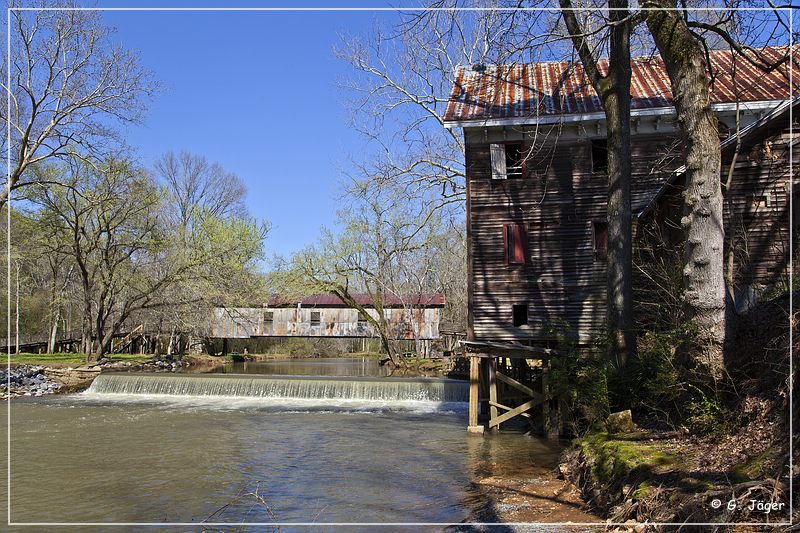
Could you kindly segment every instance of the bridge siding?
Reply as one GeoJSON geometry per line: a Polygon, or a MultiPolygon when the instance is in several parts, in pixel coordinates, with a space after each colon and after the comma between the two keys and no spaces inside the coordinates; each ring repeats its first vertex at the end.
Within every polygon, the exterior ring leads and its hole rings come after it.
{"type": "MultiPolygon", "coordinates": [[[[220,338],[281,337],[331,337],[335,338],[376,337],[374,329],[367,322],[358,322],[358,310],[338,307],[306,307],[214,308],[214,321],[211,328],[211,337],[220,338]],[[319,325],[311,325],[311,312],[319,313],[320,317],[319,325]],[[272,322],[265,321],[266,313],[272,313],[272,322]]],[[[384,315],[389,323],[393,338],[412,340],[438,339],[441,314],[441,307],[428,307],[409,310],[401,308],[384,309],[384,315]]],[[[369,309],[370,315],[377,319],[377,310],[369,309]]]]}

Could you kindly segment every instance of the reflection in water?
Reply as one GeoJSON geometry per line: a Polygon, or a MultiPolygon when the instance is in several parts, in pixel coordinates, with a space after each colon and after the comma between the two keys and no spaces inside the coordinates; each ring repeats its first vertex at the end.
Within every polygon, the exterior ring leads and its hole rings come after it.
{"type": "Polygon", "coordinates": [[[532,477],[553,466],[557,454],[551,443],[504,433],[478,438],[467,436],[465,404],[427,401],[312,399],[185,395],[117,394],[95,393],[15,401],[12,406],[12,521],[106,522],[200,522],[208,519],[221,522],[456,522],[486,518],[487,497],[470,487],[486,468],[506,464],[512,470],[528,469],[532,477]]]}
{"type": "Polygon", "coordinates": [[[217,373],[289,375],[314,375],[337,376],[388,376],[391,370],[386,366],[380,366],[377,358],[322,358],[318,359],[298,359],[257,362],[243,362],[227,364],[211,371],[217,373]]]}

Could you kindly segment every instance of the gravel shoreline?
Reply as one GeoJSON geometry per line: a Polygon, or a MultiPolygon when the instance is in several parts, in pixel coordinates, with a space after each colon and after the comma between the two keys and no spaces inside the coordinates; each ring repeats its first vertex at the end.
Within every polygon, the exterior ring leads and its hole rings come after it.
{"type": "Polygon", "coordinates": [[[63,387],[63,383],[56,382],[55,380],[49,379],[45,373],[46,367],[39,365],[20,365],[9,370],[5,369],[0,370],[0,391],[3,399],[20,396],[34,396],[38,397],[48,394],[53,394],[59,391],[63,387]]]}
{"type": "Polygon", "coordinates": [[[39,397],[52,394],[77,392],[87,389],[98,374],[112,372],[180,372],[191,366],[207,367],[209,370],[219,365],[214,361],[184,359],[180,360],[155,360],[142,363],[102,359],[95,363],[75,367],[60,365],[22,364],[11,367],[10,372],[5,368],[0,369],[0,398],[6,400],[26,396],[39,397]]]}

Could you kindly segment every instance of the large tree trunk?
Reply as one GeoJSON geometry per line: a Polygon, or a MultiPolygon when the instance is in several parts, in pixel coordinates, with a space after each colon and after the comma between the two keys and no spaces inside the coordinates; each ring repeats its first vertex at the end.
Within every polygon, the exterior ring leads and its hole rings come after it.
{"type": "Polygon", "coordinates": [[[628,14],[628,0],[609,0],[609,16],[613,25],[611,29],[609,68],[605,75],[599,70],[597,58],[585,35],[587,29],[582,27],[575,13],[571,0],[560,0],[564,20],[585,71],[603,104],[606,120],[608,163],[607,169],[608,181],[607,208],[608,235],[606,328],[608,340],[608,356],[622,366],[635,355],[636,339],[633,321],[632,258],[631,186],[630,92],[631,78],[630,49],[630,23],[626,20],[628,14]]]}
{"type": "Polygon", "coordinates": [[[686,237],[683,278],[686,315],[698,328],[698,344],[687,352],[689,366],[703,377],[719,380],[724,372],[723,349],[725,330],[725,296],[723,247],[724,233],[722,214],[723,202],[720,179],[721,157],[717,118],[710,106],[707,68],[703,46],[691,33],[672,0],[650,0],[643,7],[662,8],[645,11],[647,25],[664,60],[671,83],[680,132],[686,151],[686,179],[684,197],[685,213],[681,221],[686,237]]]}
{"type": "Polygon", "coordinates": [[[377,328],[381,341],[381,343],[391,363],[396,367],[406,366],[401,357],[397,354],[391,342],[389,331],[389,325],[386,320],[383,308],[376,304],[375,307],[378,312],[377,328]]]}
{"type": "Polygon", "coordinates": [[[632,260],[631,184],[630,88],[631,84],[630,39],[630,24],[620,23],[627,15],[627,0],[610,0],[609,7],[618,9],[610,12],[611,20],[618,23],[612,30],[608,76],[608,83],[602,95],[607,124],[608,172],[608,196],[607,201],[608,235],[607,286],[607,329],[609,345],[609,355],[616,356],[621,367],[635,355],[636,338],[633,321],[632,260]]]}

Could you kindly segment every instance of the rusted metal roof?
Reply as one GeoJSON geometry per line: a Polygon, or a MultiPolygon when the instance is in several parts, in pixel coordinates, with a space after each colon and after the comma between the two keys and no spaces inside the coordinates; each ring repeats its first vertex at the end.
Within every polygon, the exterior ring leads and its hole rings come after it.
{"type": "MultiPolygon", "coordinates": [[[[456,73],[456,80],[444,119],[445,124],[458,125],[471,121],[480,122],[495,119],[528,119],[597,113],[603,111],[602,105],[580,63],[562,61],[511,65],[497,65],[481,67],[459,67],[456,73]]],[[[717,50],[710,53],[714,77],[711,81],[711,104],[742,102],[758,102],[780,100],[790,98],[788,68],[787,63],[767,74],[740,57],[732,57],[730,50],[717,50]],[[735,62],[736,80],[731,74],[735,62]]],[[[672,107],[672,95],[669,79],[663,62],[658,55],[654,57],[636,58],[632,61],[631,97],[633,110],[672,107]]],[[[760,50],[767,61],[776,62],[787,53],[788,47],[771,47],[760,50]]],[[[599,65],[602,72],[607,72],[608,62],[604,58],[599,65]]],[[[795,93],[799,85],[795,82],[795,93]]]]}
{"type": "MultiPolygon", "coordinates": [[[[438,293],[428,293],[409,295],[397,295],[389,293],[383,293],[383,307],[419,306],[426,307],[442,307],[445,303],[445,295],[438,293]]],[[[319,294],[305,297],[299,300],[295,300],[279,297],[274,297],[269,300],[267,307],[278,307],[295,306],[299,304],[304,307],[338,307],[347,305],[339,297],[329,294],[319,294]]],[[[355,294],[351,295],[358,304],[367,307],[372,307],[372,298],[367,294],[355,294]]]]}

